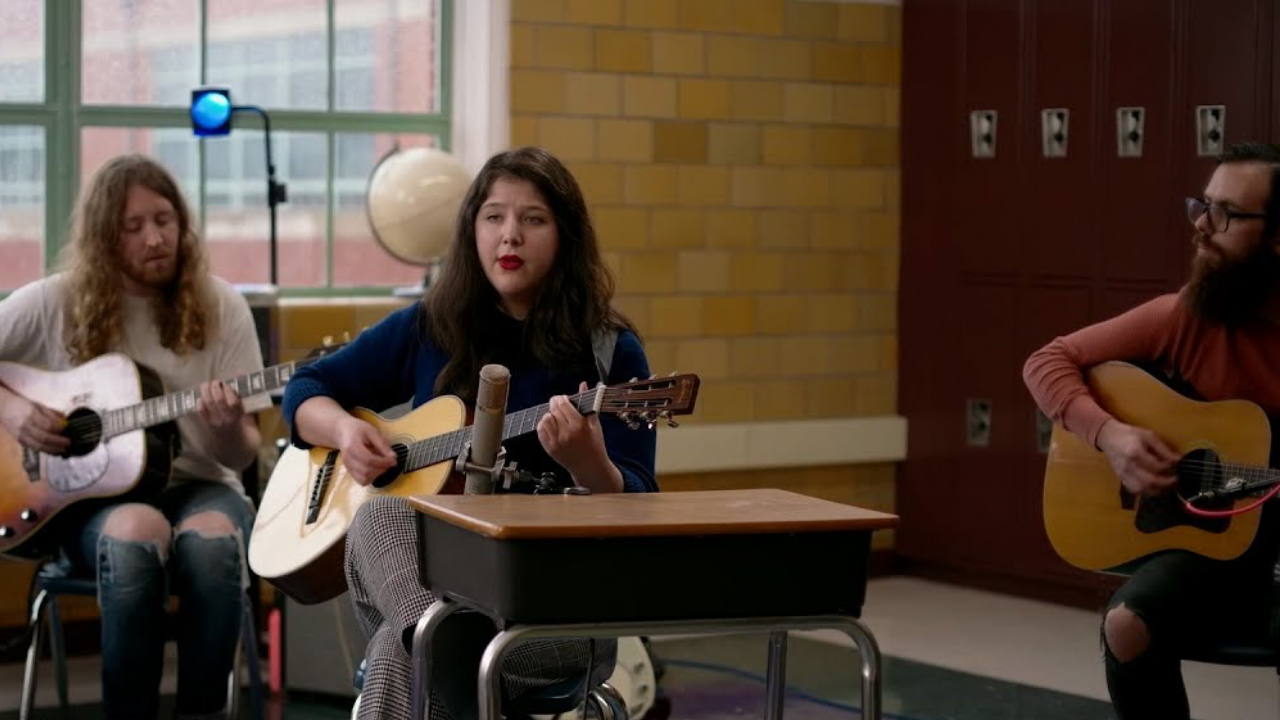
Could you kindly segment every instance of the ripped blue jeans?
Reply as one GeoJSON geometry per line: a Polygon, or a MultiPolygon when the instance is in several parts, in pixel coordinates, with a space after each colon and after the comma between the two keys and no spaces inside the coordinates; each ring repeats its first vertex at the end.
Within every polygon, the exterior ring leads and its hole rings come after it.
{"type": "Polygon", "coordinates": [[[169,595],[179,596],[177,635],[179,653],[177,718],[219,718],[226,701],[227,681],[239,638],[247,578],[245,550],[253,521],[253,510],[247,499],[235,489],[221,482],[196,481],[169,487],[152,505],[161,511],[174,531],[164,548],[153,542],[124,541],[102,534],[108,517],[118,505],[105,505],[94,510],[67,548],[73,562],[97,578],[102,625],[102,671],[103,715],[107,718],[156,719],[163,666],[169,595]],[[235,534],[219,536],[176,530],[185,518],[209,510],[230,518],[235,534]]]}

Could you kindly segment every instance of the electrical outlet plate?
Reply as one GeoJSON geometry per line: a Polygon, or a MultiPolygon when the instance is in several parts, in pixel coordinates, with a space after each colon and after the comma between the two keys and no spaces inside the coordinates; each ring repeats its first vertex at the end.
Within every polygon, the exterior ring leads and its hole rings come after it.
{"type": "Polygon", "coordinates": [[[1042,139],[1042,155],[1046,158],[1063,158],[1067,156],[1069,133],[1069,110],[1065,108],[1046,108],[1041,111],[1042,139]]]}
{"type": "Polygon", "coordinates": [[[974,159],[987,159],[994,158],[996,153],[997,126],[998,114],[996,110],[979,110],[970,112],[971,150],[974,159]]]}
{"type": "Polygon", "coordinates": [[[966,400],[966,444],[970,447],[989,447],[991,440],[992,403],[990,399],[970,398],[966,400]]]}
{"type": "Polygon", "coordinates": [[[1196,121],[1197,155],[1201,157],[1215,157],[1222,153],[1225,146],[1225,105],[1203,105],[1196,108],[1196,121]]]}
{"type": "Polygon", "coordinates": [[[1145,111],[1142,106],[1117,107],[1116,114],[1117,156],[1121,158],[1142,158],[1145,136],[1145,111]]]}

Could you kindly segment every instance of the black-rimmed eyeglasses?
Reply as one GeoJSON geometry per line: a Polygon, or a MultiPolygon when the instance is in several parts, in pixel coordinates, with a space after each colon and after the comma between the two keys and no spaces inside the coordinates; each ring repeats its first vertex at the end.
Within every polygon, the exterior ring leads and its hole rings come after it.
{"type": "Polygon", "coordinates": [[[1215,233],[1226,232],[1232,219],[1263,219],[1267,216],[1263,213],[1246,213],[1234,211],[1198,198],[1186,198],[1187,218],[1194,226],[1202,215],[1207,215],[1209,228],[1215,233]]]}

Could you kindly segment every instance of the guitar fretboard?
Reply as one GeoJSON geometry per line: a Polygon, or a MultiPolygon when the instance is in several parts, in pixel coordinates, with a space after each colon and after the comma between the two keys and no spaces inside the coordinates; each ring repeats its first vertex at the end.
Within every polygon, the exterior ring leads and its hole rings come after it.
{"type": "Polygon", "coordinates": [[[1280,482],[1280,472],[1273,468],[1258,466],[1230,463],[1220,463],[1221,476],[1226,480],[1240,478],[1244,483],[1240,493],[1246,493],[1269,488],[1280,482]]]}
{"type": "MultiPolygon", "coordinates": [[[[461,455],[466,444],[471,440],[472,427],[468,426],[459,430],[439,435],[407,445],[407,455],[403,472],[408,473],[447,460],[451,460],[461,455]]],[[[507,414],[504,419],[502,437],[503,441],[534,431],[542,417],[549,411],[549,403],[544,403],[515,413],[507,414]]],[[[580,414],[588,415],[594,412],[597,394],[606,388],[598,387],[568,398],[580,414]]]]}
{"type": "MultiPolygon", "coordinates": [[[[136,404],[102,412],[103,439],[166,422],[195,411],[200,395],[198,388],[153,397],[136,404]]],[[[305,364],[310,361],[299,361],[274,366],[225,381],[242,399],[283,388],[298,366],[305,364]]]]}

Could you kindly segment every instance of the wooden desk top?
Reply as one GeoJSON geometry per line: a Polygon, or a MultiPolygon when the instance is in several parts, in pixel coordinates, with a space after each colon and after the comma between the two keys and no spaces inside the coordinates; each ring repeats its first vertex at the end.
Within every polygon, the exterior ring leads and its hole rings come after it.
{"type": "Polygon", "coordinates": [[[867,531],[897,527],[899,517],[772,488],[743,490],[649,493],[624,493],[581,496],[547,495],[420,495],[407,498],[416,510],[479,534],[499,539],[528,539],[749,534],[867,531]]]}

